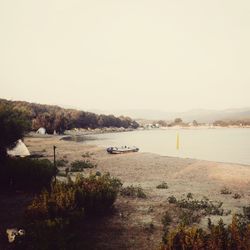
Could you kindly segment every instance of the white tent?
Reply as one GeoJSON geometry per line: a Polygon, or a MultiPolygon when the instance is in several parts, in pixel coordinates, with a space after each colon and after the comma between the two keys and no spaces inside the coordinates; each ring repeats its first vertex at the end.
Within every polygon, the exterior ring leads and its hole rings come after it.
{"type": "Polygon", "coordinates": [[[36,133],[44,135],[46,134],[46,129],[42,127],[38,129],[36,133]]]}
{"type": "Polygon", "coordinates": [[[18,156],[22,157],[29,156],[30,154],[29,150],[28,149],[24,143],[23,144],[22,140],[18,140],[17,144],[16,145],[13,149],[7,150],[7,153],[12,156],[18,156]]]}

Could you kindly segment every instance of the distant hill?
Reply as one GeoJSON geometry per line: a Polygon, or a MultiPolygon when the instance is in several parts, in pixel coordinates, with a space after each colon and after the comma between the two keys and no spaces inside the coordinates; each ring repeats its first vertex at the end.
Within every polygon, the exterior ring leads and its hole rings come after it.
{"type": "MultiPolygon", "coordinates": [[[[182,118],[183,121],[188,122],[192,122],[194,119],[201,123],[212,123],[217,120],[250,120],[250,108],[240,108],[236,109],[214,110],[196,109],[184,112],[168,112],[156,110],[147,110],[149,109],[142,110],[138,109],[130,110],[125,110],[101,111],[105,114],[111,113],[116,114],[118,113],[132,117],[134,119],[162,120],[171,121],[178,117],[182,118]]],[[[98,114],[100,111],[96,110],[98,114]]]]}

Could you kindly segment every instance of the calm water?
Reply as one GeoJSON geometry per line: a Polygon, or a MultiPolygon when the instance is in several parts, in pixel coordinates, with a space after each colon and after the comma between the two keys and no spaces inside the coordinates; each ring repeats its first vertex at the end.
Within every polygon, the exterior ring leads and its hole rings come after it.
{"type": "Polygon", "coordinates": [[[140,152],[147,152],[156,153],[162,155],[184,157],[224,162],[241,163],[250,165],[250,129],[233,128],[233,129],[226,128],[224,129],[193,129],[149,130],[128,132],[94,135],[95,141],[90,141],[87,143],[95,144],[106,147],[111,146],[120,146],[124,145],[131,146],[136,146],[140,148],[140,152]],[[180,147],[178,151],[176,148],[176,141],[177,133],[179,133],[179,142],[180,147]]]}

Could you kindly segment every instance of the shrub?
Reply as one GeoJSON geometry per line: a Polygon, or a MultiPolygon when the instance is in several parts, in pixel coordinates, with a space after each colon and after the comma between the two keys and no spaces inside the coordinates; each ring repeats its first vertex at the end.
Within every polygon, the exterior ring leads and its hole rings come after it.
{"type": "Polygon", "coordinates": [[[243,207],[243,214],[246,219],[250,221],[250,206],[246,207],[243,207]]]}
{"type": "Polygon", "coordinates": [[[56,166],[61,167],[63,167],[67,165],[68,161],[69,160],[61,159],[56,161],[56,166]]]}
{"type": "Polygon", "coordinates": [[[222,188],[220,192],[222,193],[220,194],[225,194],[225,195],[229,194],[233,194],[232,193],[228,188],[224,187],[225,188],[222,188]]]}
{"type": "Polygon", "coordinates": [[[86,152],[83,154],[82,155],[83,158],[87,158],[92,157],[90,156],[94,154],[93,153],[87,152],[86,152]]]}
{"type": "Polygon", "coordinates": [[[10,189],[30,191],[38,191],[44,188],[48,188],[53,178],[57,174],[57,170],[50,161],[45,159],[41,160],[25,158],[9,158],[5,163],[5,164],[0,167],[0,185],[2,189],[10,189]]]}
{"type": "Polygon", "coordinates": [[[81,172],[85,169],[88,168],[92,168],[96,167],[96,165],[87,160],[85,161],[80,161],[78,160],[71,163],[71,170],[69,171],[74,172],[81,172]]]}
{"type": "Polygon", "coordinates": [[[168,189],[168,186],[166,182],[162,182],[161,184],[157,185],[157,187],[155,188],[160,189],[168,189]]]}
{"type": "Polygon", "coordinates": [[[72,185],[65,183],[57,181],[57,182],[52,184],[50,192],[46,190],[41,193],[40,195],[35,197],[30,205],[26,208],[26,215],[29,220],[38,220],[51,219],[67,217],[72,211],[76,210],[77,206],[75,198],[75,191],[72,185]]]}
{"type": "Polygon", "coordinates": [[[90,175],[90,177],[86,178],[81,177],[76,180],[76,198],[78,206],[83,207],[86,213],[103,213],[110,209],[113,205],[117,197],[117,195],[122,185],[121,181],[119,179],[111,177],[110,174],[105,174],[100,176],[98,175],[90,175]]]}
{"type": "Polygon", "coordinates": [[[116,199],[118,193],[122,183],[117,178],[112,178],[109,174],[104,174],[106,175],[98,176],[92,175],[87,178],[80,176],[77,177],[75,183],[69,178],[67,183],[57,181],[57,182],[52,184],[50,191],[43,191],[39,196],[35,197],[30,206],[26,210],[26,215],[29,220],[39,220],[61,218],[67,218],[73,213],[77,212],[80,213],[84,210],[86,214],[95,213],[102,213],[107,211],[112,206],[116,199]]]}
{"type": "Polygon", "coordinates": [[[167,198],[169,199],[167,199],[170,204],[174,204],[178,201],[177,200],[173,195],[169,197],[167,198]]]}
{"type": "Polygon", "coordinates": [[[168,211],[166,211],[163,216],[162,221],[164,231],[167,231],[167,229],[170,225],[172,221],[172,217],[170,215],[168,211]]]}
{"type": "Polygon", "coordinates": [[[234,216],[230,225],[226,227],[221,219],[216,225],[212,224],[210,219],[208,226],[208,230],[204,230],[195,226],[188,226],[180,225],[172,229],[164,236],[163,241],[162,250],[179,249],[202,249],[207,250],[211,249],[218,250],[223,249],[228,250],[243,249],[245,250],[250,249],[250,224],[244,222],[239,216],[234,216]]]}
{"type": "Polygon", "coordinates": [[[242,196],[238,193],[235,193],[233,196],[234,199],[240,199],[241,197],[242,196]]]}
{"type": "Polygon", "coordinates": [[[195,223],[199,222],[200,218],[200,214],[196,212],[191,210],[185,209],[186,210],[181,210],[181,212],[179,216],[180,222],[181,225],[185,226],[192,225],[194,223],[195,223]]]}
{"type": "Polygon", "coordinates": [[[176,204],[178,207],[191,210],[194,211],[202,210],[206,215],[222,215],[224,214],[224,210],[221,208],[223,204],[222,202],[215,202],[209,201],[205,196],[203,199],[199,200],[194,200],[188,193],[187,198],[188,199],[183,199],[177,200],[174,196],[170,196],[168,199],[168,202],[176,204]]]}
{"type": "Polygon", "coordinates": [[[136,197],[141,198],[145,198],[147,197],[143,190],[140,186],[136,187],[136,186],[131,185],[123,188],[122,188],[120,192],[122,196],[129,196],[134,198],[136,197]]]}

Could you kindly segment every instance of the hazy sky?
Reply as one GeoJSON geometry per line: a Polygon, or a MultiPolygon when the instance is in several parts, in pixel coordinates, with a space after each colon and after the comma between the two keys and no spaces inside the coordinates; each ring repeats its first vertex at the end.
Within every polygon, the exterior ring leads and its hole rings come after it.
{"type": "Polygon", "coordinates": [[[197,108],[219,109],[250,106],[250,0],[107,0],[21,0],[0,0],[0,98],[30,101],[51,104],[62,104],[87,109],[157,109],[171,111],[179,111],[197,108]]]}

